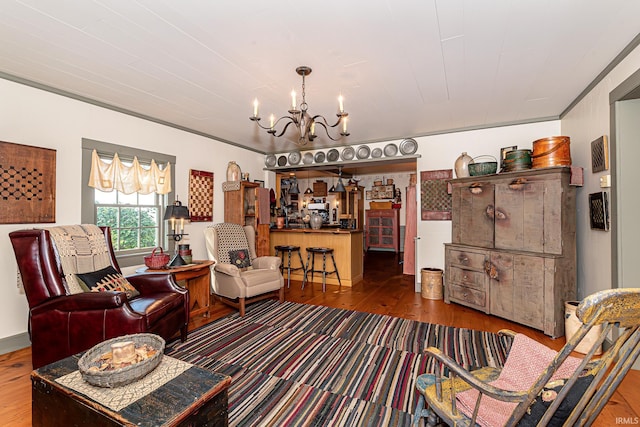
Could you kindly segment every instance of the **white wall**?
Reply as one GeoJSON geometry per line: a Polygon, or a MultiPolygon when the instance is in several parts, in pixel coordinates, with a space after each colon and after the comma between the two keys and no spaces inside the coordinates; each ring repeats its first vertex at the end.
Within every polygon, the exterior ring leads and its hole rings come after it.
{"type": "MultiPolygon", "coordinates": [[[[609,136],[611,127],[609,97],[610,92],[632,74],[640,68],[640,47],[637,47],[598,84],[574,107],[561,119],[562,133],[571,137],[571,152],[574,163],[585,165],[585,185],[577,192],[578,216],[577,229],[578,255],[578,281],[579,299],[599,290],[611,288],[611,245],[612,239],[611,232],[590,230],[588,203],[588,194],[601,191],[599,177],[611,172],[591,173],[591,142],[603,135],[609,136]]],[[[630,197],[637,197],[634,190],[630,197]]]]}
{"type": "MultiPolygon", "coordinates": [[[[244,172],[249,172],[252,179],[264,179],[262,155],[213,140],[36,89],[0,79],[0,140],[15,143],[55,149],[57,154],[56,177],[56,224],[71,224],[80,222],[81,164],[81,139],[86,138],[160,152],[176,156],[175,174],[176,193],[184,203],[188,201],[188,180],[189,168],[214,172],[214,222],[223,221],[223,196],[221,184],[226,178],[226,168],[229,160],[236,160],[244,172]]],[[[16,283],[17,266],[8,236],[9,232],[20,229],[37,227],[37,224],[16,224],[12,225],[0,225],[0,301],[0,339],[27,332],[28,306],[24,295],[19,292],[16,283]]],[[[209,223],[202,222],[187,224],[185,242],[191,244],[194,259],[206,259],[203,231],[209,223]]]]}

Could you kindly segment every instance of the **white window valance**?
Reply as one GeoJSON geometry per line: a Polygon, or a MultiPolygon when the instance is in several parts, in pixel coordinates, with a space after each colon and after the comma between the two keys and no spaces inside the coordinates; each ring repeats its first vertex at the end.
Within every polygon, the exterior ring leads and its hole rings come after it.
{"type": "Polygon", "coordinates": [[[103,161],[98,155],[95,148],[92,153],[92,163],[88,186],[107,192],[111,191],[115,189],[125,194],[139,193],[144,194],[149,194],[153,193],[164,194],[171,192],[171,165],[169,162],[164,169],[160,169],[154,160],[152,160],[149,168],[142,167],[135,156],[131,166],[124,165],[116,152],[111,163],[103,161]]]}

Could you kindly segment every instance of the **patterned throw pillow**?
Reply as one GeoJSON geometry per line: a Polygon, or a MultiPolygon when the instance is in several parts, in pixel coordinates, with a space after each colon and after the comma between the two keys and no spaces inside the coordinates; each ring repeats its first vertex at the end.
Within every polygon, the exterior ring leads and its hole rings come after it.
{"type": "Polygon", "coordinates": [[[107,266],[109,267],[93,272],[80,274],[76,274],[80,285],[85,291],[97,292],[112,291],[118,291],[125,292],[128,299],[135,297],[140,295],[139,291],[120,273],[112,266],[107,266]]]}
{"type": "Polygon", "coordinates": [[[244,269],[245,270],[251,267],[251,260],[247,249],[242,249],[240,250],[229,250],[229,256],[231,263],[240,269],[244,269]]]}

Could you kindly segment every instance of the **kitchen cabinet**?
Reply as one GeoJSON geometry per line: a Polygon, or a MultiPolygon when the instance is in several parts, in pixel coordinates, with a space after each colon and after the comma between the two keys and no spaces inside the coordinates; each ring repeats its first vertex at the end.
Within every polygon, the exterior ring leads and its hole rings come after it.
{"type": "Polygon", "coordinates": [[[399,252],[400,229],[399,218],[399,209],[371,209],[366,211],[366,249],[390,249],[397,253],[399,252]]]}
{"type": "Polygon", "coordinates": [[[445,245],[445,302],[455,302],[538,329],[553,337],[564,335],[564,302],[576,299],[576,224],[575,187],[570,185],[571,167],[553,167],[452,180],[452,243],[445,245]]]}

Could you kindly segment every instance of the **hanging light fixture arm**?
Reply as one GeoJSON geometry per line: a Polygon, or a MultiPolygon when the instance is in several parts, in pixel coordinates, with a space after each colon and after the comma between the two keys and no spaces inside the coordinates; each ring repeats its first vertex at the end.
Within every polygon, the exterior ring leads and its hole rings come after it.
{"type": "MultiPolygon", "coordinates": [[[[332,137],[329,132],[329,128],[334,128],[339,126],[348,115],[345,111],[344,113],[338,113],[337,115],[338,119],[336,123],[332,125],[329,125],[325,117],[321,115],[317,115],[312,118],[316,126],[321,126],[325,130],[327,137],[334,141],[339,141],[340,137],[336,138],[332,137]]],[[[345,131],[340,132],[341,137],[348,136],[351,134],[345,131]]]]}
{"type": "Polygon", "coordinates": [[[256,123],[260,128],[267,130],[268,133],[276,137],[280,137],[284,135],[290,125],[293,123],[298,130],[299,136],[296,143],[301,146],[305,145],[317,137],[315,129],[316,125],[320,125],[324,130],[329,139],[336,141],[343,137],[351,135],[347,131],[346,124],[346,120],[348,113],[344,111],[342,96],[339,97],[339,111],[336,115],[338,118],[335,124],[329,124],[324,116],[320,115],[311,116],[307,111],[305,77],[311,73],[312,69],[306,66],[301,66],[296,68],[296,72],[302,77],[302,102],[297,110],[295,103],[295,92],[292,92],[292,105],[289,111],[290,116],[282,116],[275,121],[272,114],[270,121],[270,126],[263,126],[260,122],[261,119],[258,113],[258,103],[257,98],[254,102],[254,112],[250,119],[256,123]],[[343,125],[340,133],[340,137],[334,138],[329,132],[329,128],[335,128],[342,124],[343,125]],[[280,132],[275,129],[283,119],[286,123],[280,132]]]}

